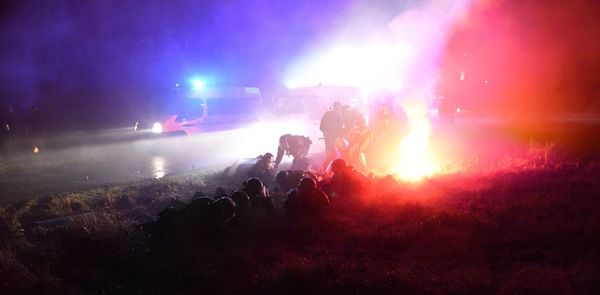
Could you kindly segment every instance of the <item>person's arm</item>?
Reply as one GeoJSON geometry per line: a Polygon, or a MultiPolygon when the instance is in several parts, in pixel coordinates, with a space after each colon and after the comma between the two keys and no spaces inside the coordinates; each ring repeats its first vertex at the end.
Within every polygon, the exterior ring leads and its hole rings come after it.
{"type": "Polygon", "coordinates": [[[275,161],[275,169],[277,169],[282,160],[285,151],[281,144],[278,146],[278,150],[277,155],[275,161]]]}

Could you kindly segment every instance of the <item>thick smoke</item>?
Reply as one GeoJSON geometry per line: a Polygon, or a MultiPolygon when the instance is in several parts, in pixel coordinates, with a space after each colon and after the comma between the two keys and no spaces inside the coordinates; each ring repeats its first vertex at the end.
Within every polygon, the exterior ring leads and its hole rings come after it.
{"type": "Polygon", "coordinates": [[[455,27],[447,45],[443,60],[443,80],[439,86],[442,91],[461,100],[465,105],[477,110],[522,121],[535,120],[543,116],[566,112],[598,111],[600,85],[600,5],[591,1],[519,1],[499,0],[495,1],[479,1],[460,25],[455,27]],[[463,80],[459,80],[462,72],[463,80]]]}

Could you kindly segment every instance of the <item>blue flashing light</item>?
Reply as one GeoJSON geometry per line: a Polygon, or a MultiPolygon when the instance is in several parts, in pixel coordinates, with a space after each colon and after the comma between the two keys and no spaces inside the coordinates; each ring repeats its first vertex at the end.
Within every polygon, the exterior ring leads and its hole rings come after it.
{"type": "Polygon", "coordinates": [[[198,78],[195,78],[191,80],[191,85],[193,90],[198,91],[203,90],[205,87],[205,82],[198,78]]]}

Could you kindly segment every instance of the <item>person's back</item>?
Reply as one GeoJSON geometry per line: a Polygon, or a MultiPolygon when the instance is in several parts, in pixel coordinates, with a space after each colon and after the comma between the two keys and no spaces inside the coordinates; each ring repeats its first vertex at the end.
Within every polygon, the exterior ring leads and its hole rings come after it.
{"type": "Polygon", "coordinates": [[[334,110],[330,110],[325,113],[322,118],[320,124],[320,130],[322,131],[325,138],[337,138],[343,136],[343,120],[341,115],[338,111],[334,110]]]}
{"type": "Polygon", "coordinates": [[[303,165],[304,162],[308,162],[307,156],[312,142],[309,137],[298,135],[285,134],[280,137],[277,155],[275,161],[275,168],[278,167],[282,160],[284,155],[288,155],[293,157],[293,163],[291,169],[307,169],[307,165],[303,165]]]}
{"type": "Polygon", "coordinates": [[[244,188],[242,189],[248,196],[250,200],[251,209],[257,211],[269,211],[273,209],[273,205],[268,190],[258,178],[252,177],[243,183],[244,188]]]}
{"type": "Polygon", "coordinates": [[[305,177],[305,172],[298,170],[285,170],[278,172],[276,178],[276,182],[281,190],[284,192],[287,192],[297,187],[301,180],[305,177]]]}
{"type": "Polygon", "coordinates": [[[310,178],[303,178],[297,188],[291,191],[288,195],[285,206],[286,212],[287,215],[294,218],[303,217],[317,217],[322,216],[329,206],[329,199],[327,195],[317,188],[315,179],[310,178]]]}
{"type": "Polygon", "coordinates": [[[353,170],[351,166],[348,166],[345,160],[341,159],[337,159],[331,164],[334,174],[324,186],[325,192],[336,202],[343,202],[354,201],[361,197],[366,191],[366,180],[363,175],[353,170]]]}
{"type": "Polygon", "coordinates": [[[335,102],[332,109],[324,114],[320,123],[320,129],[323,133],[323,138],[325,142],[326,156],[321,169],[322,171],[326,171],[329,163],[335,159],[337,155],[337,150],[341,153],[345,152],[345,146],[342,138],[344,134],[343,124],[344,124],[341,112],[342,106],[340,102],[335,102]]]}

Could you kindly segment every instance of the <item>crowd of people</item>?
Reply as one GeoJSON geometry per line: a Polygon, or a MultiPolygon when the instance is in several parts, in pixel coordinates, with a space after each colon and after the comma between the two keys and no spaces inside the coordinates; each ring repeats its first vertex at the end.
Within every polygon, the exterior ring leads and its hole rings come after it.
{"type": "Polygon", "coordinates": [[[287,217],[294,220],[316,220],[327,215],[331,207],[346,208],[360,204],[364,196],[368,196],[374,177],[365,175],[367,168],[367,157],[365,153],[377,143],[390,139],[391,130],[399,126],[398,121],[387,106],[382,107],[371,126],[368,126],[364,115],[354,109],[337,102],[321,118],[320,127],[325,142],[326,154],[320,169],[311,169],[309,156],[309,152],[312,142],[308,136],[287,134],[280,136],[276,157],[269,153],[259,156],[256,161],[245,173],[246,178],[241,187],[228,194],[220,188],[212,199],[203,193],[197,193],[188,204],[175,203],[161,213],[158,222],[163,229],[191,222],[202,225],[208,230],[218,230],[231,225],[244,223],[244,219],[257,214],[269,214],[279,210],[287,217]],[[284,156],[291,156],[293,160],[290,169],[279,169],[284,156]],[[277,202],[274,201],[270,191],[276,191],[277,202]]]}

